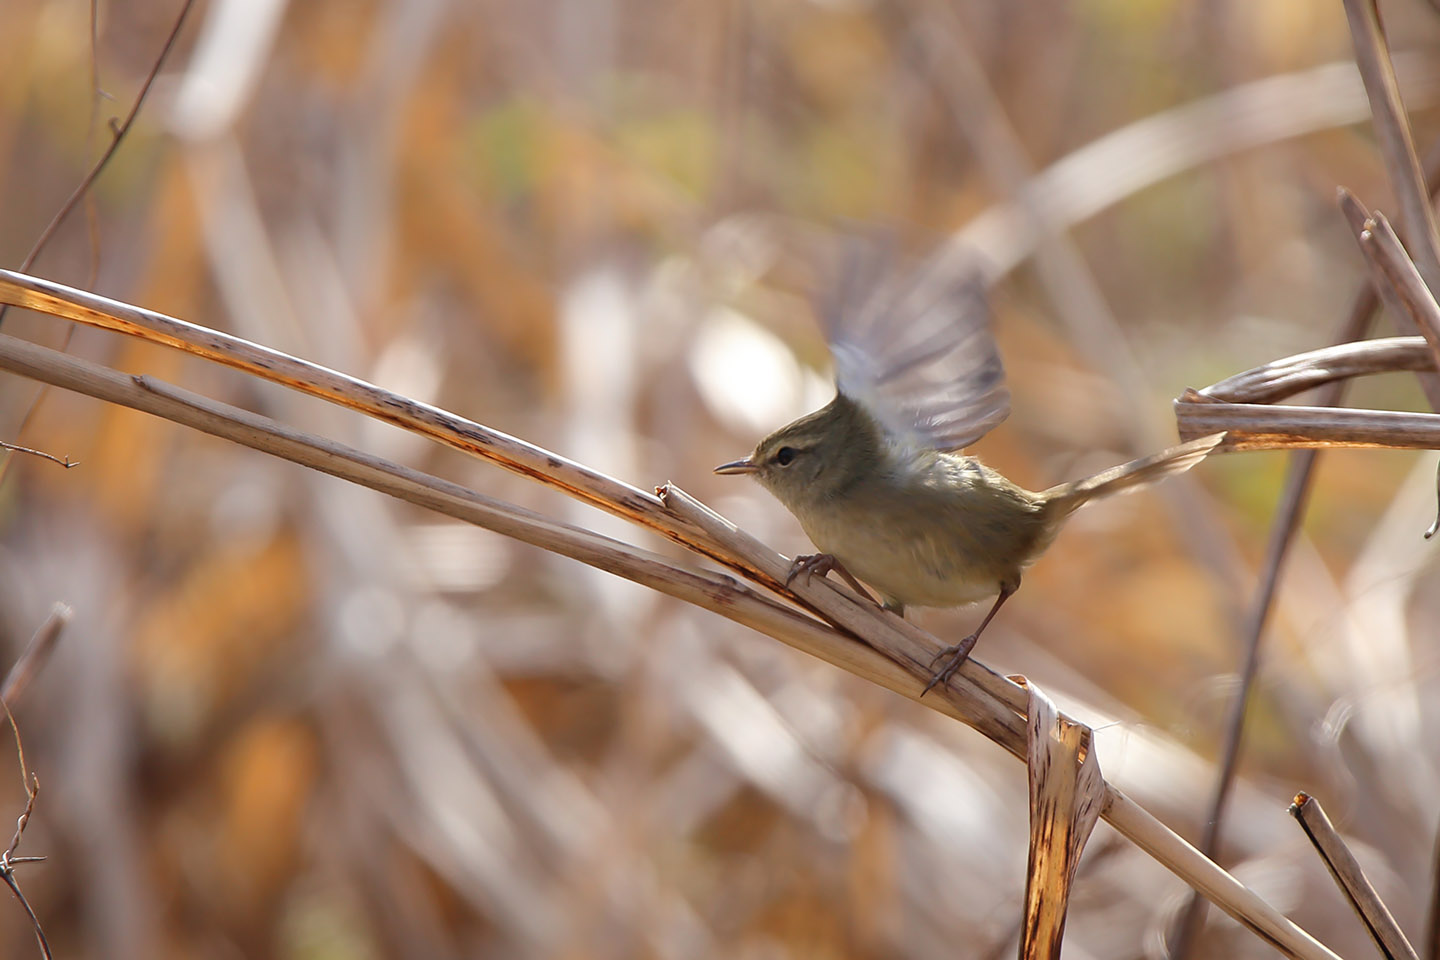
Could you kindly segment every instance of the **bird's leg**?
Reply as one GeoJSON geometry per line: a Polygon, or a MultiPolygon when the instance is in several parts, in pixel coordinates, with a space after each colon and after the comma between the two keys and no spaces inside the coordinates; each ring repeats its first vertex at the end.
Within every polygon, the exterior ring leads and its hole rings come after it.
{"type": "Polygon", "coordinates": [[[872,596],[833,554],[823,553],[811,555],[798,555],[794,560],[784,582],[787,587],[802,573],[808,581],[814,575],[824,576],[833,570],[838,573],[847,584],[859,594],[872,602],[877,602],[872,596]]]}
{"type": "Polygon", "coordinates": [[[1019,584],[1018,579],[1013,582],[1002,582],[997,599],[976,630],[958,643],[942,650],[931,660],[931,666],[943,658],[947,661],[931,678],[922,692],[921,697],[938,685],[948,684],[949,680],[960,666],[968,657],[983,631],[995,616],[1006,600],[1018,590],[1019,584]]]}

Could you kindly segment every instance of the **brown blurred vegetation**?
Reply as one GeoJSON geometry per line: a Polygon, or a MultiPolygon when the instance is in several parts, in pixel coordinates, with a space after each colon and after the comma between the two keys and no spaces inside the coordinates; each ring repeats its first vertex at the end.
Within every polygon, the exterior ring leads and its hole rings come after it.
{"type": "MultiPolygon", "coordinates": [[[[973,733],[720,620],[593,572],[142,415],[51,391],[20,435],[36,387],[0,378],[0,436],[82,462],[76,470],[18,457],[0,485],[0,643],[12,660],[57,599],[78,614],[16,713],[43,790],[22,851],[51,857],[20,876],[60,957],[355,957],[907,957],[1007,955],[1019,914],[1025,854],[1024,770],[973,733]]],[[[94,218],[72,216],[34,272],[252,338],[432,402],[645,486],[673,479],[788,553],[806,546],[792,520],[756,489],[708,472],[805,404],[803,385],[826,377],[823,344],[792,271],[798,235],[859,221],[893,226],[917,250],[933,245],[1006,200],[941,95],[949,62],[925,63],[917,30],[947,31],[974,53],[1037,170],[1128,123],[1253,81],[1350,59],[1340,3],[742,0],[488,2],[215,0],[199,6],[138,124],[94,190],[94,218]]],[[[1066,299],[1024,260],[993,292],[1016,411],[978,450],[1017,480],[1035,487],[1124,459],[1182,389],[1327,341],[1362,271],[1332,198],[1338,183],[1385,211],[1391,203],[1369,127],[1359,115],[1320,131],[1197,164],[1108,208],[1069,231],[1107,302],[1142,389],[1122,386],[1062,319],[1066,299]]],[[[1420,537],[1434,510],[1432,460],[1393,453],[1327,454],[1274,620],[1221,861],[1341,954],[1370,948],[1283,809],[1299,787],[1323,800],[1407,930],[1420,929],[1436,819],[1434,559],[1420,537]]],[[[1188,837],[1197,835],[1236,655],[1235,622],[1252,592],[1284,461],[1254,453],[1204,464],[1183,497],[1147,493],[1085,510],[980,645],[980,660],[1030,677],[1098,727],[1105,774],[1188,837]]],[[[0,264],[15,266],[95,156],[149,69],[178,3],[101,2],[96,63],[105,97],[92,124],[88,6],[80,0],[6,0],[0,12],[0,264]]],[[[79,330],[69,349],[124,370],[155,375],[613,534],[620,527],[513,476],[177,354],[79,330]]],[[[1152,957],[1187,888],[1101,826],[1076,886],[1066,956],[1152,957]]],[[[1396,53],[1430,57],[1440,21],[1423,3],[1384,5],[1396,53]]],[[[1270,957],[1259,940],[1215,916],[1196,956],[1270,957]]],[[[1419,391],[1401,377],[1359,386],[1364,405],[1415,409],[1419,391]]],[[[0,911],[0,954],[34,956],[30,929],[17,905],[0,911]]],[[[60,321],[11,311],[4,331],[54,345],[68,337],[60,321]]],[[[1407,91],[1422,145],[1438,132],[1430,75],[1407,91]]],[[[940,637],[969,629],[979,610],[920,613],[940,637]]],[[[0,816],[25,804],[19,777],[0,770],[0,816]]]]}

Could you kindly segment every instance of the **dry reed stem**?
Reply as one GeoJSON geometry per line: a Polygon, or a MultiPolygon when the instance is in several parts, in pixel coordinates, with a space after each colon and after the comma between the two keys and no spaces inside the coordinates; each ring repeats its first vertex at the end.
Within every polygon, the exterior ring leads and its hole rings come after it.
{"type": "MultiPolygon", "coordinates": [[[[1421,333],[1429,343],[1433,355],[1440,358],[1440,311],[1420,274],[1383,214],[1369,210],[1349,192],[1341,188],[1338,197],[1340,206],[1355,236],[1371,276],[1372,284],[1401,327],[1421,333]]],[[[1434,408],[1440,409],[1440,397],[1434,396],[1433,383],[1427,393],[1434,408]]]]}
{"type": "MultiPolygon", "coordinates": [[[[154,414],[354,482],[571,557],[726,616],[912,699],[918,699],[928,674],[928,654],[942,646],[938,640],[825,581],[796,586],[795,593],[853,620],[869,646],[758,594],[726,576],[692,570],[632,546],[492,500],[467,489],[145,377],[133,377],[0,334],[0,369],[154,414]],[[904,666],[877,651],[887,646],[911,650],[904,666]]],[[[1118,830],[1257,935],[1288,956],[1310,960],[1335,960],[1334,954],[1108,783],[1102,815],[1118,830]]],[[[1020,710],[1025,709],[1023,690],[971,660],[947,689],[922,701],[937,711],[969,723],[981,723],[1011,752],[1023,757],[1020,710]]],[[[704,552],[743,570],[759,560],[753,578],[768,585],[790,561],[758,544],[749,559],[726,550],[692,527],[689,534],[704,543],[704,552]]],[[[688,509],[717,531],[740,532],[675,488],[667,488],[665,501],[655,500],[665,514],[688,509]]],[[[503,438],[507,445],[546,459],[555,455],[472,424],[477,436],[503,438]]],[[[555,457],[570,479],[593,475],[624,491],[640,491],[555,457]]],[[[426,423],[463,421],[443,411],[412,404],[424,410],[426,423]]],[[[187,324],[188,336],[224,336],[187,324]]],[[[675,519],[650,518],[664,528],[679,525],[675,519]]],[[[330,379],[349,380],[325,370],[330,379]]],[[[386,394],[364,383],[365,390],[386,394]]]]}
{"type": "Polygon", "coordinates": [[[1024,920],[1019,956],[1024,960],[1049,960],[1060,955],[1071,887],[1083,849],[1098,819],[1105,796],[1105,784],[1093,748],[1092,730],[1062,715],[1040,688],[1017,676],[1027,693],[1027,734],[1030,817],[1024,920]]]}
{"type": "Polygon", "coordinates": [[[676,529],[655,496],[531,444],[427,404],[387,391],[361,380],[228,334],[29,275],[0,270],[0,303],[24,307],[83,324],[130,335],[220,363],[418,433],[521,474],[531,476],[595,506],[655,530],[689,547],[702,546],[684,531],[676,529]]]}
{"type": "Polygon", "coordinates": [[[1345,447],[1400,449],[1440,449],[1440,414],[1412,413],[1286,405],[1276,406],[1212,401],[1196,391],[1188,391],[1174,403],[1181,440],[1187,440],[1222,431],[1228,433],[1216,452],[1279,449],[1345,447]]]}
{"type": "Polygon", "coordinates": [[[1423,337],[1409,336],[1346,342],[1276,360],[1229,377],[1198,392],[1212,400],[1236,403],[1272,403],[1318,387],[1361,376],[1393,372],[1422,372],[1436,370],[1434,355],[1423,337]]]}
{"type": "Polygon", "coordinates": [[[1343,0],[1352,37],[1356,60],[1370,103],[1375,130],[1392,187],[1398,199],[1419,271],[1431,288],[1440,289],[1440,238],[1437,234],[1433,210],[1398,87],[1389,51],[1374,0],[1343,0]]]}
{"type": "Polygon", "coordinates": [[[1416,953],[1345,843],[1333,826],[1319,802],[1303,792],[1296,795],[1288,811],[1299,823],[1335,880],[1387,960],[1418,960],[1416,953]]]}
{"type": "Polygon", "coordinates": [[[1366,230],[1358,236],[1362,249],[1384,269],[1387,277],[1394,286],[1414,323],[1427,341],[1433,354],[1440,359],[1440,307],[1391,225],[1381,212],[1374,212],[1366,230]]]}
{"type": "MultiPolygon", "coordinates": [[[[1343,186],[1337,189],[1337,202],[1355,238],[1373,288],[1400,332],[1408,334],[1421,333],[1413,310],[1406,303],[1371,234],[1375,224],[1371,211],[1343,186]]],[[[1433,378],[1421,377],[1421,384],[1433,409],[1440,409],[1440,387],[1433,378]]]]}

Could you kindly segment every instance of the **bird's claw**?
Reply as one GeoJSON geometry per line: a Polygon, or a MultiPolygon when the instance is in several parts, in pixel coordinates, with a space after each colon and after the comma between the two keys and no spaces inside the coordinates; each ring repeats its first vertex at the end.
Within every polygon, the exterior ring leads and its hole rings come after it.
{"type": "Polygon", "coordinates": [[[935,687],[947,685],[952,676],[966,660],[978,640],[978,632],[966,637],[957,644],[949,646],[938,652],[931,662],[931,666],[942,659],[946,661],[942,667],[932,675],[921,694],[921,698],[935,687]]]}
{"type": "Polygon", "coordinates": [[[821,553],[810,555],[800,555],[796,556],[787,574],[785,583],[787,587],[799,576],[804,573],[807,583],[813,575],[824,576],[837,566],[836,558],[830,554],[821,553]]]}

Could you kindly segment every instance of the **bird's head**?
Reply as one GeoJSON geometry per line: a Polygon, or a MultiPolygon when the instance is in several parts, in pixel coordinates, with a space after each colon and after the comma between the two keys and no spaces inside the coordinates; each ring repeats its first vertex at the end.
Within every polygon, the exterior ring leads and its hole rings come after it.
{"type": "Polygon", "coordinates": [[[862,409],[843,395],[838,394],[830,404],[777,430],[759,442],[749,457],[721,465],[713,471],[718,474],[750,474],[764,486],[792,512],[842,495],[859,482],[870,478],[880,467],[882,449],[878,427],[862,409]]]}

